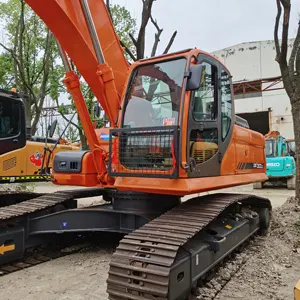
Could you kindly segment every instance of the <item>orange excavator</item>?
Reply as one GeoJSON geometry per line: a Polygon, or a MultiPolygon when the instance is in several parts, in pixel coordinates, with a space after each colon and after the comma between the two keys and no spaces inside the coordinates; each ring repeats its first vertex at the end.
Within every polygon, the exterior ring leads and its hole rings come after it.
{"type": "Polygon", "coordinates": [[[195,48],[137,61],[130,65],[126,59],[103,0],[25,0],[28,4],[52,31],[57,40],[66,72],[63,82],[72,96],[91,150],[56,153],[54,159],[52,181],[58,185],[78,185],[86,188],[73,191],[67,190],[51,194],[31,195],[18,200],[16,204],[0,208],[0,237],[3,252],[0,256],[0,264],[22,259],[25,250],[44,242],[49,234],[77,233],[98,231],[117,232],[125,234],[112,257],[107,282],[107,292],[110,300],[186,299],[201,278],[216,265],[256,233],[263,233],[269,228],[271,204],[268,199],[246,194],[216,193],[186,200],[184,196],[266,180],[265,145],[264,137],[259,133],[250,130],[246,121],[235,116],[231,75],[228,69],[211,55],[195,48]],[[110,128],[94,129],[81,91],[79,79],[71,67],[68,59],[72,60],[90,87],[110,121],[110,128]],[[102,196],[107,203],[92,207],[78,208],[75,200],[88,196],[102,196]]]}

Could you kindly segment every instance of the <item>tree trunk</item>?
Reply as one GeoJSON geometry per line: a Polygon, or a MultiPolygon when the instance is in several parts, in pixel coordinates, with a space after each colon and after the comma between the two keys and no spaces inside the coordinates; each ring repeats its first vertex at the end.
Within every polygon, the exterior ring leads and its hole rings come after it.
{"type": "Polygon", "coordinates": [[[79,130],[79,135],[81,143],[82,150],[88,150],[89,148],[89,146],[88,146],[86,137],[83,131],[84,130],[79,129],[78,132],[79,130]]]}
{"type": "MultiPolygon", "coordinates": [[[[35,116],[32,122],[32,118],[31,120],[32,126],[31,124],[32,130],[32,134],[34,135],[36,132],[38,128],[37,129],[38,123],[39,121],[41,116],[42,110],[40,107],[37,107],[35,111],[35,116]]],[[[45,102],[43,100],[39,100],[41,101],[40,104],[45,102]]]]}
{"type": "Polygon", "coordinates": [[[26,126],[27,128],[31,128],[32,114],[31,110],[31,106],[28,100],[24,99],[24,102],[26,114],[26,126]]]}
{"type": "Polygon", "coordinates": [[[296,171],[297,169],[296,176],[296,191],[295,189],[296,194],[296,198],[298,199],[300,205],[300,171],[299,173],[300,167],[300,129],[299,131],[300,125],[300,94],[295,93],[295,94],[291,102],[292,102],[292,108],[293,122],[295,139],[296,151],[295,160],[296,158],[296,171]]]}

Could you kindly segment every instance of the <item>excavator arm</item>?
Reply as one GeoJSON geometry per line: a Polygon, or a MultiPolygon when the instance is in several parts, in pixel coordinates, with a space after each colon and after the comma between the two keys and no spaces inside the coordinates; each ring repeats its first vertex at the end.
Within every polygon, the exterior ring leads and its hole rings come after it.
{"type": "Polygon", "coordinates": [[[268,139],[274,137],[272,138],[276,139],[280,136],[280,132],[276,131],[270,131],[265,135],[265,139],[268,139]]]}
{"type": "Polygon", "coordinates": [[[112,22],[105,4],[103,0],[91,0],[87,1],[73,0],[28,0],[24,1],[37,13],[51,31],[71,60],[72,60],[100,103],[109,118],[113,127],[117,117],[120,100],[125,82],[129,65],[125,57],[118,37],[114,29],[112,22]],[[94,25],[97,36],[92,36],[88,26],[87,16],[85,14],[85,4],[89,4],[88,5],[94,25]],[[95,50],[94,45],[95,39],[101,40],[102,53],[105,61],[99,61],[99,57],[95,50]],[[110,84],[109,90],[105,87],[110,84]]]}
{"type": "Polygon", "coordinates": [[[106,149],[102,147],[92,124],[86,104],[80,88],[81,84],[79,77],[72,69],[69,62],[70,57],[98,100],[109,119],[111,128],[116,126],[124,86],[126,81],[129,65],[123,53],[119,39],[114,29],[109,13],[103,0],[47,0],[43,1],[37,0],[25,0],[30,7],[37,13],[56,38],[66,71],[64,82],[68,91],[72,96],[88,142],[91,150],[91,156],[97,172],[98,181],[104,186],[108,183],[113,184],[113,180],[107,176],[106,162],[108,154],[106,149]]]}

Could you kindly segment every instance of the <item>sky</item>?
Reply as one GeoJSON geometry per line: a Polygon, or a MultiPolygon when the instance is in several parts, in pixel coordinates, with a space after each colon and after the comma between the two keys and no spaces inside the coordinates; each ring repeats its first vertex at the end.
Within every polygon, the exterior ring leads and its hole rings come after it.
{"type": "MultiPolygon", "coordinates": [[[[274,23],[277,12],[276,0],[156,0],[153,5],[153,16],[157,21],[160,27],[164,29],[158,49],[158,54],[162,53],[170,38],[174,31],[178,31],[172,50],[173,51],[196,47],[207,52],[211,52],[245,42],[264,40],[273,40],[274,23]]],[[[141,14],[142,10],[142,0],[111,0],[111,4],[118,4],[126,7],[138,21],[138,25],[140,25],[141,14]]],[[[297,29],[300,11],[300,1],[296,0],[292,0],[292,8],[289,37],[291,38],[295,37],[297,29]]],[[[147,53],[149,56],[152,47],[156,30],[151,23],[147,29],[147,53]]]]}

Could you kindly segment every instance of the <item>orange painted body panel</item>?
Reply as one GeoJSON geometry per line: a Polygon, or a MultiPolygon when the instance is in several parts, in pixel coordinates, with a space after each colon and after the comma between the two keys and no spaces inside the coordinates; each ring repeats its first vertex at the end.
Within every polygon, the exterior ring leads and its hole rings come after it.
{"type": "Polygon", "coordinates": [[[90,152],[85,155],[84,156],[82,160],[82,169],[81,173],[72,173],[68,174],[64,173],[56,173],[55,175],[55,179],[53,182],[54,184],[65,185],[85,186],[89,187],[90,186],[97,186],[99,183],[97,176],[97,171],[94,165],[93,154],[90,152]]]}
{"type": "Polygon", "coordinates": [[[257,162],[265,166],[261,169],[252,169],[251,172],[254,173],[265,173],[265,169],[266,167],[265,163],[264,142],[264,138],[261,134],[236,125],[235,124],[231,141],[223,158],[221,168],[221,175],[227,175],[242,174],[249,173],[249,170],[245,169],[237,169],[239,163],[250,163],[257,162]]]}
{"type": "MultiPolygon", "coordinates": [[[[119,103],[112,101],[108,103],[104,102],[101,88],[99,88],[99,79],[97,74],[98,68],[98,64],[92,43],[79,0],[26,0],[25,2],[35,11],[50,29],[51,31],[72,60],[86,81],[105,111],[112,111],[114,121],[118,113],[118,107],[119,103]]],[[[129,65],[123,53],[123,49],[120,46],[119,39],[115,32],[105,5],[104,0],[89,0],[89,4],[97,32],[103,51],[106,61],[113,70],[114,80],[118,94],[121,95],[123,90],[127,75],[129,65]]]]}
{"type": "Polygon", "coordinates": [[[266,181],[266,176],[262,172],[257,174],[251,174],[233,175],[212,177],[194,178],[174,179],[138,178],[118,177],[115,182],[114,187],[120,190],[128,190],[149,193],[157,193],[169,195],[177,195],[181,196],[198,193],[241,185],[248,184],[257,181],[266,181]]]}

